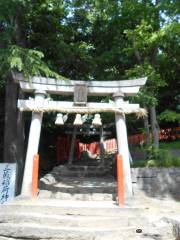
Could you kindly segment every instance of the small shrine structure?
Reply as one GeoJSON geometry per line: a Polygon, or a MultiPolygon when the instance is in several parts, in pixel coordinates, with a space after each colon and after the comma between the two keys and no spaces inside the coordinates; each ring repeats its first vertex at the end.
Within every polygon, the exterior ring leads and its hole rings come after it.
{"type": "Polygon", "coordinates": [[[146,114],[144,109],[140,108],[139,104],[132,104],[124,100],[124,96],[135,96],[139,91],[140,87],[143,87],[146,82],[147,78],[142,78],[130,80],[95,81],[65,80],[40,77],[31,77],[27,80],[21,73],[13,73],[13,77],[15,81],[19,82],[21,88],[23,92],[34,94],[34,98],[28,100],[22,99],[18,99],[18,107],[20,111],[31,111],[32,115],[26,156],[22,188],[22,195],[31,196],[33,164],[33,159],[34,155],[38,154],[38,150],[40,137],[43,114],[47,112],[55,112],[63,114],[73,113],[77,115],[80,114],[96,114],[104,112],[114,112],[115,116],[116,132],[117,136],[118,152],[123,158],[123,169],[124,181],[125,197],[132,197],[133,193],[132,188],[131,173],[130,169],[129,152],[127,134],[125,114],[135,113],[142,116],[146,114]],[[114,100],[109,103],[89,102],[88,100],[88,96],[111,96],[114,100]],[[74,101],[54,101],[47,98],[47,94],[56,94],[63,96],[74,95],[74,101]]]}

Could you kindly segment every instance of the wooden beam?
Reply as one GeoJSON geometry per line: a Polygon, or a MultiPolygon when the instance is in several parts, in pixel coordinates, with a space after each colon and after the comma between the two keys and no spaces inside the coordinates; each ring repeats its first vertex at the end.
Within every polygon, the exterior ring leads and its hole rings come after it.
{"type": "Polygon", "coordinates": [[[68,164],[72,164],[74,157],[75,144],[77,132],[77,127],[74,127],[74,128],[71,141],[70,149],[68,161],[68,164]]]}
{"type": "Polygon", "coordinates": [[[30,77],[30,79],[29,80],[25,79],[23,75],[18,73],[13,73],[13,77],[15,81],[19,82],[21,87],[24,92],[33,92],[36,90],[43,90],[47,92],[48,93],[54,94],[71,95],[74,93],[74,89],[75,85],[87,85],[88,96],[89,95],[93,96],[107,96],[120,91],[123,93],[128,96],[135,95],[139,90],[146,82],[147,78],[146,77],[137,79],[127,80],[123,80],[101,81],[93,81],[71,80],[66,80],[49,78],[39,77],[30,77]]]}
{"type": "Polygon", "coordinates": [[[82,85],[78,84],[74,86],[74,105],[81,106],[85,106],[87,103],[87,85],[82,85]]]}

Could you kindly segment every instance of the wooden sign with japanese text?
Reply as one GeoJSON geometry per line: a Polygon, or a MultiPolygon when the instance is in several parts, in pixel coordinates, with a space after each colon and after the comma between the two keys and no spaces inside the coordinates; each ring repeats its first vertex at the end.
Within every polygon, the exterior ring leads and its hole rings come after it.
{"type": "Polygon", "coordinates": [[[74,104],[77,105],[86,105],[87,101],[87,85],[83,84],[76,84],[74,87],[74,104]]]}
{"type": "Polygon", "coordinates": [[[4,163],[0,163],[0,204],[2,204],[14,198],[15,194],[16,180],[16,164],[4,163]]]}

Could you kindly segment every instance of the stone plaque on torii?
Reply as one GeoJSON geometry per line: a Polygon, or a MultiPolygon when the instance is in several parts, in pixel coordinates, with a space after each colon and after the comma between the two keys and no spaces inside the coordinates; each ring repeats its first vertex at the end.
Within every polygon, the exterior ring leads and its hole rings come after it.
{"type": "Polygon", "coordinates": [[[32,77],[29,79],[25,79],[23,75],[18,73],[13,73],[13,77],[20,85],[21,89],[25,92],[34,93],[35,97],[29,100],[18,100],[18,108],[22,111],[32,111],[32,116],[26,158],[22,189],[22,194],[30,196],[31,194],[33,160],[33,156],[38,153],[39,142],[42,122],[43,113],[48,112],[71,113],[82,113],[89,114],[87,113],[114,112],[115,114],[116,130],[117,134],[118,152],[123,158],[123,167],[125,194],[126,197],[132,197],[132,185],[130,167],[128,142],[125,118],[125,114],[135,113],[139,115],[145,114],[145,111],[139,107],[139,104],[131,104],[127,101],[122,100],[126,96],[132,96],[137,94],[140,88],[145,84],[147,79],[146,77],[137,79],[129,80],[99,81],[89,81],[69,80],[65,80],[40,77],[32,77]],[[74,102],[60,101],[53,101],[46,98],[46,94],[74,95],[74,102]],[[109,103],[87,102],[87,96],[113,96],[114,102],[109,103]],[[81,88],[83,92],[81,94],[81,88]]]}

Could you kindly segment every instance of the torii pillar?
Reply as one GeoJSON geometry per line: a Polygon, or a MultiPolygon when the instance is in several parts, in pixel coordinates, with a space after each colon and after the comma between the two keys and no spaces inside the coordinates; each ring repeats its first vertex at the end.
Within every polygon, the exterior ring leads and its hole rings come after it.
{"type": "MultiPolygon", "coordinates": [[[[123,169],[124,181],[125,197],[128,198],[132,197],[133,194],[132,189],[132,185],[131,174],[129,156],[129,150],[128,145],[127,130],[126,125],[125,114],[123,113],[116,113],[115,117],[116,125],[117,140],[118,150],[118,154],[122,155],[123,161],[123,169]]],[[[118,108],[122,107],[124,94],[122,92],[118,92],[113,95],[116,106],[118,108]]]]}
{"type": "MultiPolygon", "coordinates": [[[[25,164],[24,173],[23,179],[22,188],[21,194],[24,196],[31,196],[32,194],[32,178],[33,166],[33,162],[34,154],[35,156],[38,152],[39,144],[41,129],[43,114],[42,112],[33,112],[32,115],[30,130],[29,135],[27,151],[25,164]]],[[[36,107],[40,106],[44,103],[44,99],[46,95],[46,92],[41,90],[36,90],[35,93],[35,103],[36,107]]]]}

